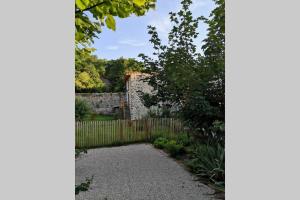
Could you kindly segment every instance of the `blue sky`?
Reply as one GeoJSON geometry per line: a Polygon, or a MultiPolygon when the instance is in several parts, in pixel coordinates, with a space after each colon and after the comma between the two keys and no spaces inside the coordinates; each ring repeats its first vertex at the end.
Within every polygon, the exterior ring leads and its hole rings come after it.
{"type": "MultiPolygon", "coordinates": [[[[141,53],[151,56],[153,51],[151,43],[149,41],[150,37],[147,32],[147,25],[153,25],[157,28],[159,36],[165,43],[167,40],[167,35],[171,27],[168,13],[171,11],[176,12],[181,8],[180,0],[157,0],[157,5],[155,10],[151,10],[144,16],[138,17],[134,15],[124,19],[116,18],[116,31],[109,30],[104,26],[103,31],[99,36],[99,39],[96,38],[94,43],[92,46],[97,49],[94,54],[100,58],[111,59],[116,59],[120,57],[129,58],[137,58],[138,54],[141,53]]],[[[214,7],[214,4],[212,0],[193,0],[193,4],[191,8],[194,16],[197,17],[202,15],[208,17],[211,11],[214,7]]],[[[201,41],[205,38],[207,26],[201,22],[198,29],[199,35],[196,41],[197,46],[199,51],[201,51],[201,41]]]]}

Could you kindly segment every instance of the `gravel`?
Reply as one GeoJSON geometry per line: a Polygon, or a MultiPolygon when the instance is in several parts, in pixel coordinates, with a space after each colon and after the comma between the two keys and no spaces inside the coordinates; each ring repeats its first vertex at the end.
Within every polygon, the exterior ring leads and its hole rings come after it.
{"type": "Polygon", "coordinates": [[[148,144],[137,144],[126,146],[105,148],[93,149],[89,150],[88,153],[82,156],[76,160],[76,184],[83,182],[85,178],[95,176],[88,192],[81,192],[76,196],[76,200],[165,200],[205,200],[214,199],[213,195],[214,191],[207,186],[195,180],[195,177],[185,170],[182,165],[178,164],[174,159],[170,158],[163,152],[154,148],[148,144]]]}

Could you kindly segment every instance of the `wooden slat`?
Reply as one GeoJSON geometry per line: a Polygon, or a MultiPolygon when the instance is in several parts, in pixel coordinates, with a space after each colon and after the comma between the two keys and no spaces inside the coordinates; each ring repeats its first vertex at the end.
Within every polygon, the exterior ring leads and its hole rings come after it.
{"type": "Polygon", "coordinates": [[[122,120],[100,121],[81,121],[75,122],[75,144],[76,148],[84,148],[109,145],[119,143],[126,143],[131,142],[142,141],[147,142],[152,138],[159,133],[166,137],[174,138],[177,134],[183,132],[183,125],[181,121],[177,119],[167,118],[148,118],[150,119],[134,120],[122,120]]]}

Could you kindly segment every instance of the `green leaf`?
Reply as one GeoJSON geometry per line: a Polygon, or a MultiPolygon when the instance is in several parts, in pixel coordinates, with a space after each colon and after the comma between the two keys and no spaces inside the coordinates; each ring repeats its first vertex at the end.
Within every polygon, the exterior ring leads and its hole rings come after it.
{"type": "Polygon", "coordinates": [[[133,0],[133,3],[140,7],[146,4],[144,3],[147,1],[143,0],[133,0]]]}
{"type": "Polygon", "coordinates": [[[76,0],[76,4],[79,9],[84,10],[86,8],[82,0],[76,0]]]}
{"type": "Polygon", "coordinates": [[[116,25],[114,17],[112,15],[108,15],[105,21],[108,28],[111,29],[115,31],[116,27],[116,25]]]}

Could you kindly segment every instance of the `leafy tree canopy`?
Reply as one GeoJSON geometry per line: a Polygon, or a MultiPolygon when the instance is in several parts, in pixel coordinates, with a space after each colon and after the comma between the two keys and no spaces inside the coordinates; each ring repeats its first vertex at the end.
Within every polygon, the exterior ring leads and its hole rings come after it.
{"type": "Polygon", "coordinates": [[[104,89],[104,84],[100,78],[104,73],[105,71],[104,65],[106,61],[104,60],[99,59],[95,56],[91,54],[94,50],[95,49],[86,48],[82,48],[84,49],[78,49],[75,53],[75,87],[76,91],[82,92],[91,91],[100,91],[104,89]]]}
{"type": "Polygon", "coordinates": [[[123,58],[118,58],[120,59],[112,60],[108,61],[106,65],[105,78],[106,78],[110,81],[111,85],[109,90],[112,92],[120,92],[125,90],[125,76],[127,72],[139,71],[139,72],[144,70],[144,66],[143,63],[139,62],[132,58],[127,59],[123,58]]]}
{"type": "Polygon", "coordinates": [[[225,16],[225,4],[224,0],[214,0],[217,6],[212,12],[209,19],[202,17],[194,18],[189,8],[192,3],[192,0],[182,0],[182,9],[176,13],[170,12],[170,19],[173,26],[168,36],[168,45],[162,44],[155,27],[149,26],[150,41],[153,45],[154,51],[154,58],[141,54],[143,60],[147,70],[151,71],[153,75],[148,80],[149,84],[158,90],[156,94],[144,94],[143,97],[145,106],[158,105],[162,102],[178,106],[181,114],[183,118],[191,128],[193,130],[200,135],[206,135],[216,131],[215,125],[224,122],[224,114],[225,110],[224,105],[225,98],[224,94],[225,72],[225,16]],[[197,52],[194,39],[198,37],[197,27],[201,20],[208,25],[208,34],[202,47],[204,56],[197,52]]]}
{"type": "Polygon", "coordinates": [[[75,51],[75,86],[76,92],[123,92],[125,89],[125,76],[127,72],[140,71],[144,71],[144,64],[132,58],[124,59],[126,58],[121,58],[114,60],[106,60],[97,58],[97,56],[91,54],[95,50],[92,48],[82,48],[75,51]],[[109,83],[107,86],[102,80],[106,79],[109,83]]]}
{"type": "Polygon", "coordinates": [[[76,44],[89,44],[93,42],[93,38],[97,37],[97,34],[101,32],[101,26],[105,26],[110,29],[115,30],[116,26],[115,17],[125,18],[133,14],[140,16],[144,15],[146,11],[150,9],[155,7],[156,0],[75,0],[75,38],[76,44]]]}

